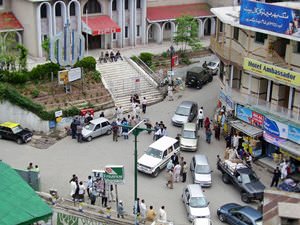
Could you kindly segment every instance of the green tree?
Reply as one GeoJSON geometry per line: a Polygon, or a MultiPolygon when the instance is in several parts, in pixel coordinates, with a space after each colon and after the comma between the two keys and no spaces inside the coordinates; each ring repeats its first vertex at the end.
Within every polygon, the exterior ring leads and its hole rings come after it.
{"type": "Polygon", "coordinates": [[[42,48],[46,54],[46,59],[48,60],[50,56],[50,39],[47,37],[48,38],[44,39],[41,46],[42,46],[42,48]]]}
{"type": "Polygon", "coordinates": [[[19,51],[19,58],[18,56],[19,64],[19,69],[20,71],[24,71],[27,70],[27,61],[28,51],[24,46],[19,44],[17,47],[19,51]]]}
{"type": "Polygon", "coordinates": [[[184,15],[176,19],[177,26],[177,30],[175,34],[174,41],[177,45],[181,44],[181,49],[184,53],[186,51],[186,47],[189,46],[193,48],[191,49],[198,49],[202,47],[200,42],[198,38],[198,25],[196,19],[195,20],[192,16],[186,15],[184,15]]]}

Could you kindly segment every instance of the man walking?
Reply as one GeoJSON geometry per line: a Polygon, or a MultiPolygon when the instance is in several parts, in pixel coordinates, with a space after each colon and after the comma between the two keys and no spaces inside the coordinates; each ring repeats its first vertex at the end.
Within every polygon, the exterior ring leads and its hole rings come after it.
{"type": "Polygon", "coordinates": [[[162,223],[167,222],[167,215],[165,209],[164,205],[163,207],[162,205],[161,208],[159,210],[159,217],[158,215],[159,219],[158,217],[159,222],[164,222],[162,223]]]}
{"type": "Polygon", "coordinates": [[[173,184],[174,180],[173,173],[173,169],[172,169],[168,171],[167,174],[167,182],[166,186],[171,189],[173,189],[173,184]]]}
{"type": "Polygon", "coordinates": [[[198,129],[201,128],[203,128],[203,123],[204,117],[203,108],[202,106],[199,110],[198,115],[198,129]]]}
{"type": "Polygon", "coordinates": [[[182,181],[183,183],[186,182],[187,170],[188,170],[187,167],[185,160],[183,163],[182,174],[182,181]]]}
{"type": "Polygon", "coordinates": [[[142,199],[140,203],[140,208],[141,222],[144,223],[145,222],[147,209],[144,199],[142,199]]]}
{"type": "Polygon", "coordinates": [[[116,142],[118,141],[118,136],[119,128],[116,122],[117,121],[113,121],[111,125],[112,127],[113,137],[113,141],[117,141],[116,142]]]}
{"type": "Polygon", "coordinates": [[[179,182],[180,180],[181,165],[178,163],[177,163],[174,168],[174,180],[175,182],[179,182]]]}
{"type": "Polygon", "coordinates": [[[279,180],[281,176],[281,173],[279,167],[276,167],[276,168],[273,173],[273,176],[272,181],[270,187],[273,187],[274,183],[276,188],[278,185],[279,180]]]}
{"type": "Polygon", "coordinates": [[[146,113],[147,101],[145,96],[142,101],[142,111],[144,115],[146,113]]]}
{"type": "Polygon", "coordinates": [[[156,217],[156,213],[153,208],[153,206],[150,206],[148,211],[147,213],[146,220],[146,224],[150,224],[149,225],[153,223],[154,222],[156,217]]]}

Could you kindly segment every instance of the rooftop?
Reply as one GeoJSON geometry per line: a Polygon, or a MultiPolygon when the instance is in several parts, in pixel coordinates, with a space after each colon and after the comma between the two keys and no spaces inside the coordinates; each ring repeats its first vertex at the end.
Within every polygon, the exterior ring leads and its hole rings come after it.
{"type": "Polygon", "coordinates": [[[12,12],[2,12],[4,13],[0,13],[0,31],[17,30],[23,30],[23,27],[19,21],[12,12]]]}

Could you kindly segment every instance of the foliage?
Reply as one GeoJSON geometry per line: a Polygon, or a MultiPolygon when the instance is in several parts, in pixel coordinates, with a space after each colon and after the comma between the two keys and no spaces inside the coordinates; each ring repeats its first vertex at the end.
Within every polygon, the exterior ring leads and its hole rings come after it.
{"type": "Polygon", "coordinates": [[[150,67],[152,65],[152,61],[153,55],[152,53],[145,52],[141,52],[139,57],[146,65],[150,67]]]}
{"type": "Polygon", "coordinates": [[[160,55],[164,58],[167,58],[168,57],[168,53],[166,52],[164,52],[160,55]]]}
{"type": "Polygon", "coordinates": [[[0,34],[0,58],[1,62],[3,62],[4,66],[7,70],[12,69],[10,70],[15,70],[15,65],[17,60],[17,56],[19,53],[18,48],[17,50],[18,43],[16,37],[16,32],[7,32],[9,33],[4,33],[0,34]],[[5,35],[7,36],[5,38],[4,34],[5,35]]]}
{"type": "Polygon", "coordinates": [[[51,73],[56,74],[57,74],[60,69],[60,66],[57,64],[53,63],[49,62],[51,63],[47,63],[38,65],[31,70],[29,74],[29,79],[32,80],[40,80],[51,79],[51,73]]]}
{"type": "Polygon", "coordinates": [[[92,77],[96,82],[100,82],[101,80],[101,73],[97,70],[96,70],[92,72],[92,77]]]}
{"type": "Polygon", "coordinates": [[[132,56],[131,58],[134,62],[138,62],[139,61],[137,56],[132,56]]]}
{"type": "Polygon", "coordinates": [[[18,50],[20,51],[18,59],[19,61],[19,71],[23,71],[27,70],[27,61],[28,51],[24,46],[19,44],[17,47],[18,50]]]}
{"type": "Polygon", "coordinates": [[[198,26],[196,21],[193,17],[188,15],[184,15],[176,19],[177,26],[177,30],[174,38],[174,42],[178,45],[181,44],[181,49],[184,51],[186,51],[187,44],[188,45],[192,47],[193,46],[199,46],[194,44],[197,42],[198,42],[198,26]]]}
{"type": "Polygon", "coordinates": [[[192,63],[189,59],[188,54],[187,56],[186,52],[181,52],[180,55],[180,63],[183,64],[190,65],[192,63]]]}
{"type": "Polygon", "coordinates": [[[35,89],[32,90],[31,95],[34,99],[35,98],[39,96],[39,90],[35,88],[35,89]]]}
{"type": "Polygon", "coordinates": [[[49,59],[50,55],[50,40],[47,36],[47,38],[43,40],[42,45],[41,43],[42,48],[46,54],[46,58],[49,59]]]}
{"type": "Polygon", "coordinates": [[[84,71],[89,72],[87,71],[92,71],[96,70],[96,61],[94,57],[90,56],[89,56],[87,57],[86,57],[79,61],[75,63],[74,67],[80,67],[84,69],[84,71]]]}
{"type": "Polygon", "coordinates": [[[0,78],[1,81],[10,83],[15,84],[21,84],[25,83],[28,79],[28,73],[24,71],[11,71],[13,72],[6,71],[2,71],[2,79],[0,78]]]}

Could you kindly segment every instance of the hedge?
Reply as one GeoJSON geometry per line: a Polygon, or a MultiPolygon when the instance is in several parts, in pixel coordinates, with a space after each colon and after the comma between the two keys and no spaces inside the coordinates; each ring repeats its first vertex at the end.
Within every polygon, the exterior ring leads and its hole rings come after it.
{"type": "Polygon", "coordinates": [[[86,57],[79,61],[75,63],[74,67],[80,67],[87,71],[92,71],[96,70],[96,61],[94,57],[90,56],[86,57]]]}
{"type": "Polygon", "coordinates": [[[152,65],[152,61],[153,55],[152,53],[145,52],[141,52],[139,57],[146,65],[150,67],[152,65]]]}

